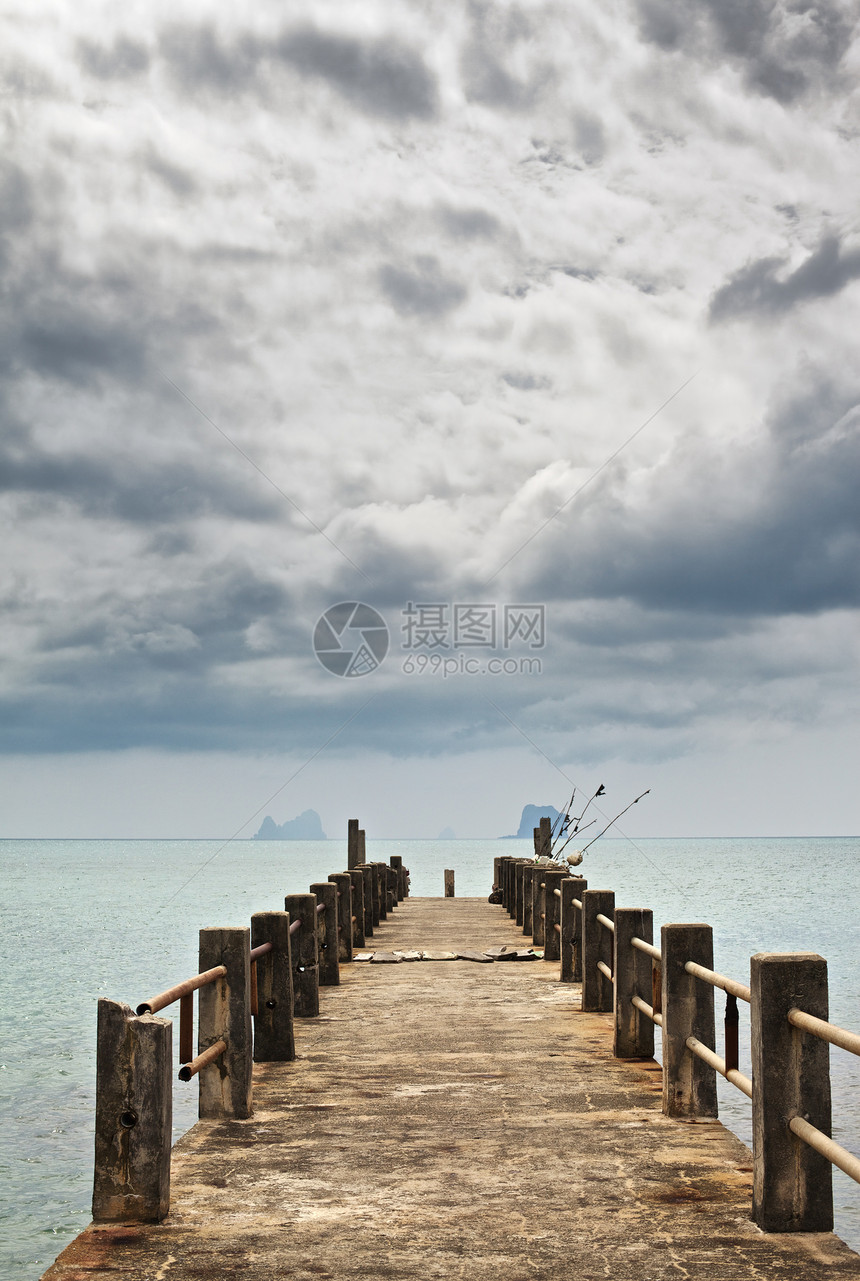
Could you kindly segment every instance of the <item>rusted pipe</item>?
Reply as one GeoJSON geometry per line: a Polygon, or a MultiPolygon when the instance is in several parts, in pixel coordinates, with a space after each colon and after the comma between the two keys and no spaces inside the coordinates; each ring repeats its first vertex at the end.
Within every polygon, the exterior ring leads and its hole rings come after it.
{"type": "Polygon", "coordinates": [[[316,911],[317,915],[321,915],[325,910],[325,903],[319,903],[316,907],[316,911]]]}
{"type": "Polygon", "coordinates": [[[177,1000],[225,975],[227,971],[225,966],[220,965],[199,974],[161,993],[152,999],[137,1006],[136,1013],[140,1015],[149,1013],[154,1014],[177,1000]]]}
{"type": "Polygon", "coordinates": [[[553,926],[554,931],[560,934],[561,934],[561,926],[557,921],[553,926]]]}
{"type": "Polygon", "coordinates": [[[259,957],[273,950],[273,945],[271,941],[267,941],[250,950],[250,959],[253,964],[259,957]]]}
{"type": "Polygon", "coordinates": [[[856,1054],[860,1055],[860,1035],[841,1028],[817,1017],[810,1015],[793,1006],[789,1011],[787,1017],[790,1024],[817,1037],[822,1040],[856,1054]]]}
{"type": "Polygon", "coordinates": [[[193,1005],[194,1001],[193,992],[189,992],[180,998],[179,1058],[180,1064],[190,1061],[193,1056],[193,1005]]]}
{"type": "Polygon", "coordinates": [[[687,961],[684,968],[687,972],[714,986],[719,988],[736,997],[749,1003],[751,998],[750,988],[730,978],[691,961],[687,961]]]}
{"type": "Polygon", "coordinates": [[[302,925],[302,918],[297,918],[290,923],[289,930],[290,935],[294,935],[299,931],[302,925]]]}
{"type": "Polygon", "coordinates": [[[602,913],[598,913],[596,916],[596,920],[607,929],[613,933],[615,930],[615,926],[613,921],[602,913]]]}
{"type": "Polygon", "coordinates": [[[727,992],[724,1022],[725,1048],[725,1062],[726,1074],[731,1070],[737,1070],[739,1066],[739,1053],[738,1036],[739,1016],[736,995],[727,992]]]}
{"type": "Polygon", "coordinates": [[[190,1062],[181,1067],[179,1073],[179,1079],[187,1082],[203,1068],[215,1060],[226,1051],[227,1047],[225,1040],[221,1039],[190,1062]]]}

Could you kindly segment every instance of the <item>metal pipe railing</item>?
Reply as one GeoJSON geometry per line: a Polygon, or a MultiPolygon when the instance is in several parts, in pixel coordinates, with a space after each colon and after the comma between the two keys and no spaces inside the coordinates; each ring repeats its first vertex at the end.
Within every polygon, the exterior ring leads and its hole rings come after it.
{"type": "Polygon", "coordinates": [[[205,1067],[220,1057],[227,1050],[227,1042],[220,1038],[218,1041],[201,1054],[181,1067],[179,1073],[179,1079],[188,1082],[205,1067]]]}
{"type": "Polygon", "coordinates": [[[212,968],[166,990],[150,1000],[142,1003],[136,1007],[136,1015],[154,1014],[183,997],[189,995],[200,988],[205,986],[226,974],[226,967],[221,965],[212,968]]]}

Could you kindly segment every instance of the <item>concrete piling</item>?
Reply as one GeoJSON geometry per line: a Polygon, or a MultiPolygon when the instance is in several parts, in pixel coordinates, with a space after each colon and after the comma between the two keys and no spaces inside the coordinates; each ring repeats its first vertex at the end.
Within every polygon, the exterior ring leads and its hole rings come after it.
{"type": "Polygon", "coordinates": [[[361,868],[353,868],[348,874],[350,878],[352,890],[352,914],[354,918],[352,925],[352,941],[353,949],[365,947],[365,904],[364,875],[361,868]]]}
{"type": "Polygon", "coordinates": [[[337,953],[339,963],[348,963],[352,961],[353,955],[353,932],[352,917],[354,913],[352,898],[352,885],[350,873],[334,873],[329,875],[328,880],[336,886],[337,892],[337,930],[338,944],[337,953]]]}
{"type": "Polygon", "coordinates": [[[566,870],[562,868],[545,868],[543,871],[546,888],[544,896],[545,910],[544,932],[545,936],[544,957],[545,961],[559,961],[561,954],[561,900],[560,895],[563,882],[568,879],[566,870]],[[555,890],[559,890],[559,897],[556,896],[555,890]]]}
{"type": "Polygon", "coordinates": [[[631,1003],[635,994],[650,1005],[652,961],[648,955],[633,947],[631,941],[634,936],[649,944],[653,938],[653,915],[650,910],[633,908],[629,909],[616,908],[613,917],[615,927],[613,972],[614,976],[614,1031],[613,1050],[616,1058],[654,1058],[654,1023],[631,1003]]]}
{"type": "Polygon", "coordinates": [[[129,1006],[100,997],[98,1004],[94,1181],[91,1213],[96,1223],[137,1222],[158,1222],[168,1214],[170,1194],[170,1157],[172,1137],[172,1020],[148,1014],[137,1016],[129,1006]]]}
{"type": "Polygon", "coordinates": [[[536,869],[533,862],[529,861],[524,864],[523,875],[523,901],[522,924],[523,934],[531,937],[533,930],[533,902],[534,886],[533,882],[536,869]]]}
{"type": "Polygon", "coordinates": [[[372,868],[366,864],[361,864],[358,868],[362,875],[364,884],[364,935],[369,938],[373,936],[374,925],[378,924],[378,909],[374,916],[373,896],[374,876],[372,868]]]}
{"type": "Polygon", "coordinates": [[[347,866],[350,871],[363,861],[359,856],[359,820],[354,818],[348,820],[347,845],[347,866]]]}
{"type": "Polygon", "coordinates": [[[444,869],[444,896],[452,898],[455,897],[454,881],[455,873],[453,869],[444,869]]]}
{"type": "Polygon", "coordinates": [[[614,892],[601,890],[585,890],[582,896],[583,909],[582,914],[583,949],[582,974],[582,1002],[581,1007],[583,1011],[606,1012],[613,1010],[613,984],[598,967],[599,961],[611,968],[613,960],[613,935],[596,919],[599,913],[611,920],[614,915],[614,892]]]}
{"type": "Polygon", "coordinates": [[[199,967],[201,973],[217,966],[225,966],[227,972],[199,990],[198,1021],[198,1056],[222,1039],[227,1047],[218,1058],[202,1067],[199,1072],[199,1115],[201,1119],[225,1118],[244,1119],[252,1114],[252,1035],[250,1005],[250,928],[236,928],[204,928],[199,931],[199,967]]]}
{"type": "Polygon", "coordinates": [[[254,1018],[253,1058],[255,1062],[291,1061],[296,1058],[293,1022],[293,979],[289,914],[285,912],[259,912],[251,917],[251,948],[270,942],[273,950],[256,960],[257,1013],[254,1018]]]}
{"type": "Polygon", "coordinates": [[[753,1090],[753,1219],[761,1229],[774,1232],[827,1231],[833,1227],[832,1164],[791,1131],[788,1123],[796,1115],[831,1136],[831,1108],[828,1043],[789,1024],[787,1015],[793,1007],[820,1019],[828,1020],[827,962],[817,954],[759,954],[751,957],[751,1038],[753,1090]]]}
{"type": "Polygon", "coordinates": [[[539,864],[534,867],[532,886],[532,946],[544,946],[545,942],[545,867],[539,864]]]}
{"type": "Polygon", "coordinates": [[[294,989],[294,1013],[297,1018],[316,1017],[319,1013],[319,959],[316,914],[317,898],[312,892],[308,894],[288,895],[285,900],[285,907],[291,918],[291,922],[300,921],[300,925],[292,940],[293,985],[294,989]]]}
{"type": "Polygon", "coordinates": [[[574,904],[574,898],[582,902],[582,894],[588,887],[584,877],[566,877],[561,883],[562,897],[561,901],[560,982],[582,982],[582,944],[581,911],[574,904]]]}
{"type": "Polygon", "coordinates": [[[309,888],[311,893],[316,897],[318,910],[321,905],[324,911],[317,910],[317,935],[319,966],[319,982],[321,986],[337,986],[340,982],[338,951],[338,920],[337,887],[330,881],[312,884],[309,888]]]}
{"type": "Polygon", "coordinates": [[[662,1006],[663,1110],[666,1115],[678,1118],[716,1117],[718,1113],[715,1070],[690,1051],[686,1044],[687,1037],[694,1037],[711,1050],[715,1050],[714,988],[685,971],[686,962],[691,961],[713,970],[713,947],[712,928],[705,923],[663,925],[661,932],[662,1006]]]}

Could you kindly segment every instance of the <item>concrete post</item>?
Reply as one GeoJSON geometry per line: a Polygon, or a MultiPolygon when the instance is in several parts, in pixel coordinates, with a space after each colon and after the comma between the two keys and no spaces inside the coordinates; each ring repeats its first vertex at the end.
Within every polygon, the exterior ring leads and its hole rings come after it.
{"type": "Polygon", "coordinates": [[[598,960],[611,968],[613,960],[613,935],[596,918],[599,913],[611,920],[614,916],[614,892],[601,890],[585,890],[582,896],[582,932],[583,936],[582,985],[581,1009],[585,1011],[604,1012],[613,1010],[614,985],[598,968],[598,960]]]}
{"type": "Polygon", "coordinates": [[[544,956],[545,961],[559,961],[561,954],[561,939],[560,935],[561,919],[561,899],[555,895],[556,888],[561,892],[563,883],[568,878],[566,870],[562,868],[545,868],[544,873],[546,888],[544,897],[545,905],[545,914],[544,931],[545,935],[544,956]]]}
{"type": "Polygon", "coordinates": [[[515,890],[514,867],[516,860],[514,856],[505,856],[505,862],[503,870],[504,906],[510,917],[515,914],[515,890]]]}
{"type": "Polygon", "coordinates": [[[493,861],[493,885],[496,887],[500,887],[501,883],[501,856],[496,856],[493,861]]]}
{"type": "Polygon", "coordinates": [[[540,819],[539,831],[540,835],[541,856],[547,858],[551,857],[552,831],[552,825],[551,820],[547,815],[540,819]]]}
{"type": "Polygon", "coordinates": [[[397,905],[397,887],[395,874],[392,868],[388,865],[382,864],[387,896],[387,908],[388,912],[393,912],[397,905]]]}
{"type": "Polygon", "coordinates": [[[652,959],[632,946],[631,940],[635,936],[651,944],[653,937],[653,915],[650,910],[634,908],[626,909],[616,908],[613,919],[615,924],[613,973],[615,978],[614,989],[614,1057],[631,1059],[642,1058],[651,1059],[654,1055],[654,1024],[647,1016],[632,1005],[632,998],[635,994],[651,1005],[652,959]]]}
{"type": "Polygon", "coordinates": [[[832,1170],[831,1163],[789,1130],[789,1121],[796,1115],[831,1136],[831,1109],[828,1044],[790,1025],[786,1016],[793,1006],[825,1021],[828,1017],[827,961],[817,954],[759,954],[751,957],[751,1038],[753,1089],[753,1220],[763,1231],[830,1231],[833,1225],[832,1170]]]}
{"type": "Polygon", "coordinates": [[[257,1013],[254,1019],[254,1062],[291,1061],[296,1058],[293,1025],[293,974],[289,928],[290,918],[287,912],[260,912],[251,917],[251,948],[271,941],[273,950],[256,960],[257,1013]]]}
{"type": "Polygon", "coordinates": [[[335,873],[328,876],[328,881],[336,885],[337,895],[337,931],[338,945],[337,954],[339,963],[348,963],[352,961],[353,955],[353,931],[352,918],[353,914],[352,893],[352,883],[349,873],[335,873]]]}
{"type": "Polygon", "coordinates": [[[582,982],[582,946],[581,911],[574,906],[574,899],[581,901],[582,892],[587,889],[587,881],[581,877],[566,877],[561,883],[562,896],[561,905],[561,963],[560,982],[582,982]]]}
{"type": "Polygon", "coordinates": [[[350,870],[357,866],[360,861],[359,856],[359,819],[348,819],[347,847],[347,867],[350,870]]]}
{"type": "Polygon", "coordinates": [[[398,855],[391,855],[389,859],[389,865],[394,870],[396,878],[396,899],[399,904],[406,897],[405,890],[405,880],[404,871],[402,863],[402,856],[398,855]]]}
{"type": "Polygon", "coordinates": [[[373,899],[374,871],[368,864],[361,864],[358,869],[362,873],[364,884],[364,932],[366,937],[373,937],[374,925],[378,923],[378,911],[374,914],[373,899]]]}
{"type": "Polygon", "coordinates": [[[384,863],[374,862],[370,865],[374,869],[379,905],[379,920],[383,921],[387,919],[388,902],[387,883],[387,867],[384,863]]]}
{"type": "Polygon", "coordinates": [[[337,887],[329,881],[314,884],[309,887],[311,893],[316,897],[318,909],[321,904],[324,910],[317,913],[317,928],[319,968],[319,982],[321,986],[337,986],[340,982],[338,954],[338,920],[337,887]]]}
{"type": "Polygon", "coordinates": [[[545,866],[536,865],[533,872],[532,909],[532,918],[533,924],[532,941],[534,946],[545,946],[545,940],[545,866]]]}
{"type": "Polygon", "coordinates": [[[524,901],[523,897],[524,893],[524,870],[526,865],[524,860],[518,859],[515,864],[514,870],[515,882],[515,913],[514,918],[517,925],[522,926],[524,918],[523,913],[524,901]]]}
{"type": "Polygon", "coordinates": [[[292,956],[295,1018],[314,1017],[319,1015],[319,957],[317,935],[316,912],[317,901],[315,895],[311,893],[286,896],[285,907],[291,918],[291,922],[300,921],[299,929],[292,938],[292,956]]]}
{"type": "Polygon", "coordinates": [[[366,855],[366,834],[364,829],[359,828],[357,835],[357,866],[363,865],[367,862],[366,855]]]}
{"type": "Polygon", "coordinates": [[[199,1086],[199,1115],[201,1119],[229,1118],[242,1119],[250,1117],[252,1110],[252,1057],[253,1043],[250,1008],[250,928],[204,928],[199,931],[199,965],[200,973],[223,964],[227,973],[199,990],[198,1019],[198,1055],[223,1038],[227,1049],[213,1062],[203,1067],[198,1074],[199,1086]]]}
{"type": "Polygon", "coordinates": [[[501,899],[502,905],[510,917],[510,886],[511,866],[513,866],[514,860],[513,854],[502,854],[501,877],[501,899]]]}
{"type": "Polygon", "coordinates": [[[708,924],[665,924],[661,930],[662,1008],[663,1111],[666,1115],[682,1119],[718,1116],[716,1072],[688,1049],[685,1042],[689,1036],[695,1037],[711,1050],[715,1050],[714,989],[708,984],[687,973],[684,967],[688,960],[713,970],[712,929],[708,924]]]}
{"type": "Polygon", "coordinates": [[[522,922],[523,934],[531,936],[533,932],[533,902],[535,865],[531,862],[525,862],[523,873],[523,917],[522,922]]]}
{"type": "Polygon", "coordinates": [[[444,896],[453,898],[455,895],[455,890],[454,883],[455,873],[453,869],[444,869],[444,896]]]}
{"type": "Polygon", "coordinates": [[[352,924],[352,939],[353,949],[365,947],[365,914],[364,875],[362,869],[354,868],[348,874],[350,878],[352,890],[352,914],[355,918],[352,924]]]}
{"type": "Polygon", "coordinates": [[[541,832],[540,827],[533,827],[533,834],[534,856],[536,858],[541,857],[542,849],[541,832]]]}
{"type": "Polygon", "coordinates": [[[129,1006],[100,997],[98,1003],[94,1185],[91,1215],[97,1223],[126,1221],[159,1222],[169,1211],[172,1128],[172,1020],[147,1014],[137,1017],[129,1006]]]}

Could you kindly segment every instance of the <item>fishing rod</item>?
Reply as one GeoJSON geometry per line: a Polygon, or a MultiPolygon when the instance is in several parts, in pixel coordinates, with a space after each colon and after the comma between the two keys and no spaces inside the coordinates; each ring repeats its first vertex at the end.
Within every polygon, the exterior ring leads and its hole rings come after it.
{"type": "Polygon", "coordinates": [[[585,846],[581,852],[583,855],[590,846],[605,833],[608,829],[634,805],[638,803],[642,798],[650,793],[650,789],[646,789],[646,791],[641,794],[632,801],[609,822],[603,830],[585,846]]]}
{"type": "Polygon", "coordinates": [[[598,820],[591,820],[581,828],[576,828],[564,843],[558,850],[554,857],[557,857],[561,855],[566,847],[576,835],[592,826],[598,820]]]}
{"type": "Polygon", "coordinates": [[[565,833],[569,827],[570,821],[570,812],[576,792],[576,787],[574,787],[569,800],[564,810],[556,819],[551,828],[551,854],[555,844],[565,833]],[[558,824],[558,831],[555,830],[558,824]]]}
{"type": "MultiPolygon", "coordinates": [[[[586,824],[585,828],[581,828],[581,824],[586,812],[593,800],[605,794],[605,788],[602,783],[595,793],[588,801],[580,814],[576,819],[572,830],[568,838],[557,852],[560,854],[570,840],[582,830],[586,830],[592,823],[586,824]]],[[[569,811],[566,815],[567,823],[562,829],[562,834],[570,828],[569,811]]],[[[576,789],[574,789],[568,809],[572,806],[573,798],[576,789]]]]}

